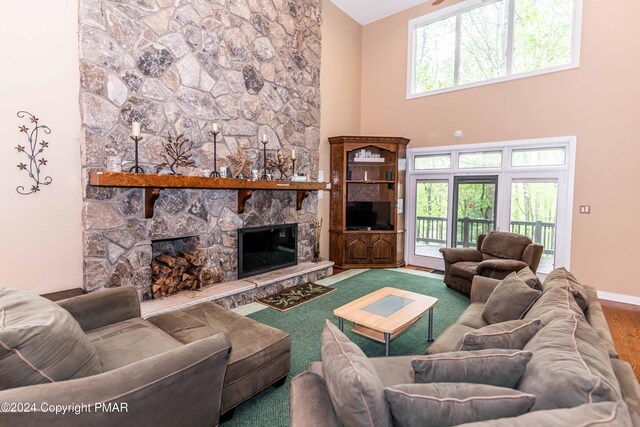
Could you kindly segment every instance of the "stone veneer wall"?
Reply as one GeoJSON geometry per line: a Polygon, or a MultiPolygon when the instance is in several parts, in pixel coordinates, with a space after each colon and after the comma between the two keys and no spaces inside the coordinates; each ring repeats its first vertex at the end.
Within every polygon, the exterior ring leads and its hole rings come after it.
{"type": "Polygon", "coordinates": [[[134,145],[129,136],[131,121],[141,121],[143,136],[140,149],[140,164],[150,173],[163,161],[161,142],[170,130],[173,135],[183,133],[194,142],[196,168],[182,173],[201,174],[203,169],[213,169],[213,145],[208,131],[210,123],[219,122],[221,129],[218,146],[218,167],[229,165],[225,157],[241,148],[254,163],[254,168],[263,170],[258,135],[268,134],[270,142],[267,147],[271,155],[280,148],[288,155],[293,147],[298,154],[297,169],[315,179],[318,171],[320,104],[319,76],[321,1],[314,0],[80,0],[80,48],[82,139],[84,254],[84,287],[88,290],[130,284],[135,285],[142,296],[150,284],[151,240],[197,235],[199,249],[207,252],[210,268],[219,271],[219,280],[231,280],[237,277],[237,228],[299,222],[299,261],[309,260],[312,256],[313,222],[317,215],[317,195],[313,194],[305,200],[301,211],[295,211],[295,192],[256,191],[247,203],[244,215],[237,215],[237,192],[221,190],[162,190],[153,219],[144,219],[142,190],[92,187],[86,184],[88,171],[105,169],[107,156],[123,156],[123,170],[130,168],[134,155],[134,145]]]}

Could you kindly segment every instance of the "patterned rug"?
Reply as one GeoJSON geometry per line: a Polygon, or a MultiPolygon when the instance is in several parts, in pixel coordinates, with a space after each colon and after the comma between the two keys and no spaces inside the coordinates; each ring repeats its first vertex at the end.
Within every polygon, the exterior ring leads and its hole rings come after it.
{"type": "Polygon", "coordinates": [[[306,283],[308,284],[297,285],[286,289],[274,295],[262,298],[257,301],[261,303],[282,312],[289,310],[299,305],[312,300],[335,290],[334,288],[312,283],[306,283]]]}

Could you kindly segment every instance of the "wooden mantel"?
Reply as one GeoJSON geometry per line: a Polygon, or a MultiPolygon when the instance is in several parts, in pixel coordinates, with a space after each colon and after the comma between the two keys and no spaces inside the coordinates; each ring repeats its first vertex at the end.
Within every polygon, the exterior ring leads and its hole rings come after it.
{"type": "Polygon", "coordinates": [[[120,172],[92,171],[89,175],[89,184],[94,186],[107,187],[121,187],[144,188],[145,202],[145,218],[153,217],[155,202],[160,194],[160,190],[166,188],[201,189],[229,189],[238,191],[238,213],[243,213],[245,202],[251,197],[253,190],[297,191],[296,209],[301,210],[303,200],[307,197],[310,191],[326,191],[330,190],[330,184],[325,182],[303,182],[264,180],[254,180],[231,178],[215,178],[195,176],[162,175],[152,174],[139,174],[120,172]]]}

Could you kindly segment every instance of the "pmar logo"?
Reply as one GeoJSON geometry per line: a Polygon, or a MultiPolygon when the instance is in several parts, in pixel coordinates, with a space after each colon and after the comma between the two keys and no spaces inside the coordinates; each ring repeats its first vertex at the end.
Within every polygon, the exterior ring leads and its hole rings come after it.
{"type": "Polygon", "coordinates": [[[95,412],[111,413],[112,412],[124,413],[128,412],[128,403],[122,402],[104,402],[102,403],[95,403],[95,412]]]}

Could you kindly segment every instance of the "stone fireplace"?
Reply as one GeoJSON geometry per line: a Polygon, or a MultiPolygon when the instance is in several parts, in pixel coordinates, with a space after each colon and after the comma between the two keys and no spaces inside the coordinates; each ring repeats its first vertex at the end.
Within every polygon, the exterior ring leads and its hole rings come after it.
{"type": "Polygon", "coordinates": [[[82,137],[84,256],[84,289],[91,291],[104,287],[135,285],[141,300],[151,287],[154,242],[189,237],[186,245],[204,255],[214,281],[229,281],[237,278],[237,229],[298,222],[298,259],[302,262],[312,259],[315,220],[317,216],[317,195],[313,193],[305,199],[301,210],[296,212],[296,193],[286,191],[256,191],[246,203],[244,214],[237,214],[237,192],[226,190],[163,189],[156,203],[154,217],[145,220],[143,191],[139,189],[94,187],[87,184],[87,172],[105,169],[107,156],[122,157],[123,171],[132,166],[135,146],[129,137],[132,120],[141,122],[143,135],[139,152],[141,165],[148,174],[163,160],[162,142],[167,136],[183,134],[193,142],[194,167],[180,171],[185,174],[201,175],[213,166],[213,142],[208,130],[213,121],[220,125],[217,149],[217,166],[230,166],[227,156],[241,150],[252,162],[255,169],[263,169],[259,135],[269,135],[268,155],[272,156],[280,149],[287,155],[294,147],[297,153],[297,170],[317,180],[319,141],[320,0],[140,0],[134,1],[80,0],[80,49],[82,137]]]}

